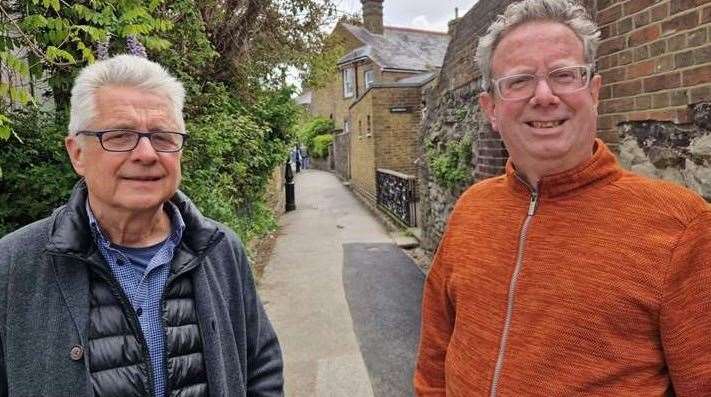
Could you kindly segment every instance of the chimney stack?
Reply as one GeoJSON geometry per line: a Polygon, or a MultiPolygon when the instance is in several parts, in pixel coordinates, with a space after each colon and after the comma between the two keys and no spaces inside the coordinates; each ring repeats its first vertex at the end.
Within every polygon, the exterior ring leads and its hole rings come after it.
{"type": "Polygon", "coordinates": [[[448,35],[453,38],[455,34],[455,30],[459,21],[460,21],[459,14],[458,16],[459,11],[457,7],[455,7],[455,15],[454,19],[450,20],[448,23],[448,35]]]}
{"type": "Polygon", "coordinates": [[[369,32],[376,34],[383,34],[383,0],[361,0],[364,26],[369,32]]]}

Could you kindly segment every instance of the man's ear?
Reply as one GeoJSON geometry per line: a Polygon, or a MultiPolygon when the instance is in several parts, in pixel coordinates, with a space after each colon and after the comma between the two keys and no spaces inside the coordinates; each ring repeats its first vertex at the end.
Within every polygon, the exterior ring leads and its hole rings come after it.
{"type": "Polygon", "coordinates": [[[81,145],[77,138],[73,136],[67,136],[65,139],[65,147],[70,158],[73,167],[76,173],[81,176],[84,176],[84,172],[85,168],[84,159],[85,154],[81,145]]]}
{"type": "Polygon", "coordinates": [[[599,74],[595,74],[592,78],[590,82],[590,90],[594,105],[597,106],[598,104],[599,98],[599,94],[601,87],[602,82],[602,78],[599,74]]]}
{"type": "Polygon", "coordinates": [[[488,120],[491,123],[493,130],[498,132],[498,125],[497,120],[495,114],[495,105],[493,96],[487,92],[482,92],[479,96],[479,105],[484,111],[488,120]]]}

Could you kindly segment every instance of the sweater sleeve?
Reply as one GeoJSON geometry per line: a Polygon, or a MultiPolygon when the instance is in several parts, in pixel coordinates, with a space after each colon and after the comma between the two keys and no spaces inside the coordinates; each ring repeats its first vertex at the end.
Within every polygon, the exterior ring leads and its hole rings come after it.
{"type": "Polygon", "coordinates": [[[415,395],[425,397],[445,396],[446,392],[445,381],[445,360],[447,350],[454,325],[454,311],[448,295],[445,271],[444,255],[446,235],[434,259],[424,287],[421,315],[421,328],[419,349],[414,378],[415,395]]]}
{"type": "Polygon", "coordinates": [[[671,379],[676,395],[680,397],[703,396],[711,396],[711,318],[711,209],[707,209],[685,228],[673,251],[660,309],[660,325],[663,348],[671,379]]]}

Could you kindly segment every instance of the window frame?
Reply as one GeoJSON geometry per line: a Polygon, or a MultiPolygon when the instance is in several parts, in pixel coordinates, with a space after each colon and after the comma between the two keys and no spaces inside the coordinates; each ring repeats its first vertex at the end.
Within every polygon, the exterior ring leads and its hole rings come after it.
{"type": "Polygon", "coordinates": [[[364,85],[366,90],[370,88],[373,84],[375,81],[375,72],[372,68],[368,70],[364,71],[364,85]],[[372,77],[369,80],[368,76],[372,77]]]}
{"type": "Polygon", "coordinates": [[[342,74],[343,88],[343,98],[351,98],[355,96],[355,70],[353,67],[343,68],[342,74]]]}

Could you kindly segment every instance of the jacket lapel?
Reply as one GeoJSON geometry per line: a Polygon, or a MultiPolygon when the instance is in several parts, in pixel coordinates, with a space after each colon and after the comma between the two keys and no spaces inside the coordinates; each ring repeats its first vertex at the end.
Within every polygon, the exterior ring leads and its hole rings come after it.
{"type": "Polygon", "coordinates": [[[52,264],[60,293],[72,318],[82,345],[87,346],[88,325],[90,308],[89,298],[90,294],[90,285],[88,267],[88,263],[83,263],[83,259],[67,255],[49,252],[53,257],[52,264]]]}

